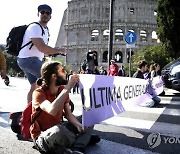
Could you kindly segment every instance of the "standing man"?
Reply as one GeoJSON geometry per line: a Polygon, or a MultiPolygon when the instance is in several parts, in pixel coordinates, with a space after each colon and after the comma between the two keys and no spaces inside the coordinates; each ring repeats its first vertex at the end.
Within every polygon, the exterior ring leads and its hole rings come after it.
{"type": "Polygon", "coordinates": [[[92,52],[90,49],[87,54],[87,73],[89,74],[93,74],[93,72],[96,66],[98,66],[97,56],[95,51],[92,52]]]}
{"type": "Polygon", "coordinates": [[[57,62],[50,62],[48,63],[44,63],[41,70],[41,77],[37,82],[40,87],[33,91],[32,108],[32,119],[40,112],[39,116],[31,126],[30,131],[31,135],[39,150],[46,152],[55,148],[59,146],[65,148],[71,148],[67,150],[70,153],[83,154],[87,145],[91,145],[95,144],[101,140],[97,135],[92,135],[93,126],[88,128],[83,128],[81,122],[81,116],[77,118],[72,114],[69,105],[69,93],[72,88],[79,82],[79,76],[74,73],[68,81],[66,77],[66,72],[61,64],[57,62]],[[68,122],[62,122],[63,111],[68,122]]]}
{"type": "Polygon", "coordinates": [[[122,76],[125,77],[125,73],[124,66],[122,64],[121,68],[118,73],[118,76],[122,76]]]}
{"type": "Polygon", "coordinates": [[[22,46],[26,44],[32,40],[32,44],[30,44],[21,49],[18,56],[18,60],[17,61],[19,66],[24,72],[31,86],[27,96],[27,98],[28,104],[32,99],[32,93],[36,87],[36,81],[41,75],[40,76],[40,71],[42,64],[42,58],[43,60],[45,53],[46,55],[51,54],[66,54],[66,53],[65,49],[59,49],[53,48],[47,45],[49,40],[49,33],[47,25],[49,21],[51,18],[52,11],[51,7],[45,4],[38,6],[38,14],[37,14],[39,18],[39,25],[35,23],[30,25],[27,29],[24,36],[22,46]]]}
{"type": "Polygon", "coordinates": [[[112,59],[110,62],[111,62],[111,65],[109,66],[108,75],[111,76],[118,76],[118,72],[119,68],[117,64],[116,65],[115,60],[112,59]]]}

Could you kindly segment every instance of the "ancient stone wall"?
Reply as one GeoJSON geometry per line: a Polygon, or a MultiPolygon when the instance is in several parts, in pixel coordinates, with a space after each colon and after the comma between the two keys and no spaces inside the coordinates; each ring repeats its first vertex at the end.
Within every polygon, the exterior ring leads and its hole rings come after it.
{"type": "MultiPolygon", "coordinates": [[[[108,57],[107,56],[108,52],[109,20],[110,4],[109,0],[71,0],[68,4],[67,10],[65,11],[56,45],[57,46],[64,46],[68,48],[68,55],[66,59],[67,64],[72,65],[73,69],[77,70],[82,62],[86,58],[86,54],[89,50],[97,52],[99,66],[107,66],[108,57]],[[64,39],[66,41],[61,41],[64,39]]],[[[137,39],[136,43],[135,48],[132,48],[133,53],[137,52],[141,48],[146,45],[152,45],[157,44],[156,30],[157,28],[156,20],[157,12],[157,0],[115,0],[114,4],[113,33],[113,49],[112,56],[120,66],[121,64],[129,62],[129,50],[126,46],[125,37],[128,31],[134,31],[137,35],[137,39]]]]}

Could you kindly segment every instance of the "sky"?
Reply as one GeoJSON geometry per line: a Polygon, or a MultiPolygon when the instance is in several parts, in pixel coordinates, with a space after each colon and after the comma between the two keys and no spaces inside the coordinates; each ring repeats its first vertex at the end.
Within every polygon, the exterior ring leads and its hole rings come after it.
{"type": "Polygon", "coordinates": [[[6,39],[9,33],[9,32],[13,27],[21,25],[28,24],[32,22],[38,21],[39,19],[37,15],[37,7],[42,4],[48,4],[52,9],[52,17],[48,24],[48,26],[50,34],[50,38],[49,45],[53,47],[54,47],[56,42],[60,27],[63,15],[64,12],[68,5],[67,3],[71,0],[0,0],[0,15],[1,13],[0,21],[1,19],[0,28],[0,44],[6,44],[6,39]]]}

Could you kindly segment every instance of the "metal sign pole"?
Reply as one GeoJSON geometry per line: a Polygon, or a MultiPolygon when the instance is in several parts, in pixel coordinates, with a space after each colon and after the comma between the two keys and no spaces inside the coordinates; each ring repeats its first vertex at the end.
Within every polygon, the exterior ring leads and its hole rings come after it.
{"type": "Polygon", "coordinates": [[[132,32],[128,32],[125,37],[125,41],[127,42],[126,47],[127,48],[129,48],[130,49],[129,52],[129,77],[131,77],[131,60],[132,50],[131,49],[134,48],[135,48],[135,42],[137,37],[136,33],[132,32]]]}
{"type": "Polygon", "coordinates": [[[114,0],[110,0],[110,8],[109,23],[109,39],[108,54],[108,69],[110,65],[110,60],[112,59],[112,55],[113,41],[113,14],[114,0]]]}
{"type": "Polygon", "coordinates": [[[131,77],[131,49],[130,47],[129,60],[129,77],[131,77]]]}

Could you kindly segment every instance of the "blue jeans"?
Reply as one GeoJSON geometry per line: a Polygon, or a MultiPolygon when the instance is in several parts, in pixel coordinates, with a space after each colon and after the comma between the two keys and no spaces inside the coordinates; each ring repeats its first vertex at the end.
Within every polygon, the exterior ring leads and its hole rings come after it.
{"type": "Polygon", "coordinates": [[[18,58],[17,61],[18,65],[20,68],[25,74],[30,84],[31,84],[35,83],[37,79],[41,77],[41,73],[40,72],[42,64],[42,61],[40,60],[36,57],[29,57],[27,58],[18,58]]]}
{"type": "Polygon", "coordinates": [[[161,101],[161,99],[157,96],[153,97],[152,100],[153,100],[155,104],[159,104],[161,101]]]}

